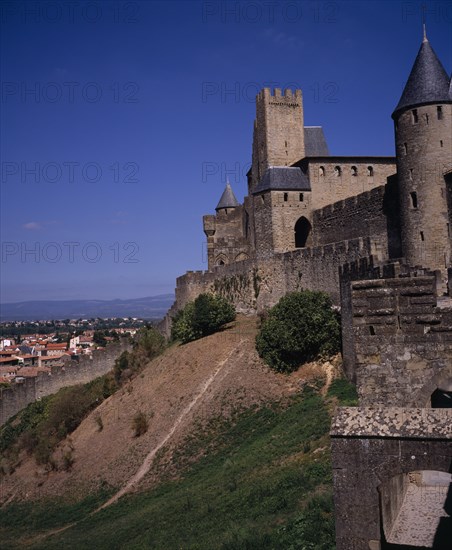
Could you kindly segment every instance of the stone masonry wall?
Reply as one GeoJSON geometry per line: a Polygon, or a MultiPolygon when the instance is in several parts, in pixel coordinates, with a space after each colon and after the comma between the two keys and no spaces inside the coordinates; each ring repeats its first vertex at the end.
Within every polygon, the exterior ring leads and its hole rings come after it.
{"type": "Polygon", "coordinates": [[[312,204],[314,209],[320,209],[332,203],[352,197],[386,184],[388,178],[396,173],[395,158],[385,157],[314,157],[304,159],[297,163],[308,176],[312,190],[312,204]],[[356,175],[352,174],[356,168],[356,175]]]}
{"type": "Polygon", "coordinates": [[[203,220],[204,230],[207,236],[208,264],[208,268],[211,269],[216,265],[227,264],[247,258],[250,254],[250,247],[245,235],[245,230],[246,214],[242,205],[234,208],[222,209],[214,216],[210,215],[204,216],[203,220]]]}
{"type": "Polygon", "coordinates": [[[304,157],[304,130],[302,96],[301,89],[293,92],[289,89],[282,91],[277,88],[273,91],[265,87],[256,97],[256,117],[253,136],[252,185],[250,192],[262,177],[268,166],[287,166],[304,157]]]}
{"type": "MultiPolygon", "coordinates": [[[[271,196],[271,227],[273,235],[273,244],[275,252],[284,252],[295,249],[295,227],[296,223],[300,217],[304,217],[312,224],[311,192],[287,191],[273,191],[267,194],[271,196]]],[[[312,239],[308,239],[306,246],[312,245],[312,239]]]]}
{"type": "Polygon", "coordinates": [[[81,356],[76,360],[69,357],[64,362],[64,366],[51,366],[51,373],[39,373],[37,377],[25,378],[23,382],[14,384],[11,388],[0,389],[0,425],[2,425],[9,419],[30,403],[40,398],[54,393],[64,387],[88,382],[106,373],[113,368],[115,359],[124,351],[129,349],[130,345],[126,339],[122,339],[119,343],[110,343],[105,350],[94,350],[92,358],[88,356],[81,356]]]}
{"type": "Polygon", "coordinates": [[[380,404],[404,406],[430,406],[430,396],[441,383],[452,378],[452,310],[437,307],[436,280],[433,276],[404,277],[355,282],[351,284],[352,308],[352,317],[355,353],[355,365],[354,370],[361,404],[380,404]]]}
{"type": "MultiPolygon", "coordinates": [[[[342,407],[338,409],[331,429],[336,529],[336,546],[338,550],[376,550],[381,548],[382,530],[380,508],[381,491],[389,487],[395,477],[400,480],[402,476],[414,471],[431,470],[445,472],[450,471],[452,456],[452,409],[392,408],[373,404],[371,408],[359,407],[342,407]]],[[[397,506],[398,497],[392,494],[393,506],[397,506]]],[[[394,491],[401,484],[395,482],[394,491]]]]}
{"type": "Polygon", "coordinates": [[[378,240],[367,238],[361,238],[318,247],[298,249],[284,253],[271,253],[268,258],[263,257],[216,267],[211,271],[188,272],[177,279],[176,300],[160,327],[161,331],[168,336],[170,332],[171,318],[179,310],[203,292],[214,292],[227,298],[236,306],[237,311],[244,313],[255,313],[273,306],[287,293],[303,289],[318,290],[328,293],[336,305],[340,304],[340,282],[339,278],[340,268],[346,263],[367,269],[375,262],[380,262],[387,258],[381,255],[384,248],[378,240]]]}
{"type": "Polygon", "coordinates": [[[314,242],[316,246],[339,241],[354,239],[360,237],[377,237],[382,243],[386,243],[385,247],[390,258],[400,257],[402,255],[400,233],[398,206],[398,192],[396,178],[390,178],[387,185],[377,187],[373,189],[314,211],[313,215],[314,237],[314,242]]]}
{"type": "Polygon", "coordinates": [[[445,170],[452,166],[452,105],[443,104],[440,118],[437,111],[439,105],[420,105],[416,109],[403,111],[397,119],[396,129],[397,171],[399,179],[401,226],[406,258],[410,265],[421,265],[434,270],[447,268],[451,262],[450,247],[451,247],[446,184],[444,177],[445,170]]]}

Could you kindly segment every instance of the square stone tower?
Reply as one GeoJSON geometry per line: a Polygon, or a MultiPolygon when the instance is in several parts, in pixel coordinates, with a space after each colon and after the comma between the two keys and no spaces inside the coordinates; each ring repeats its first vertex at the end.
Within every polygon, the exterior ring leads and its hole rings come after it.
{"type": "Polygon", "coordinates": [[[251,177],[249,181],[249,195],[253,192],[269,166],[289,166],[305,156],[304,129],[302,94],[300,88],[294,91],[286,90],[282,93],[281,89],[276,88],[273,96],[270,88],[265,88],[256,96],[256,118],[254,122],[251,177]]]}

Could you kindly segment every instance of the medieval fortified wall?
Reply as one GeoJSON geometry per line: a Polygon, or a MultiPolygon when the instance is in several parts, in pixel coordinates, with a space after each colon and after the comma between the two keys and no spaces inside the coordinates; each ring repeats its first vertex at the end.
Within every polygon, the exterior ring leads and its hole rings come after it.
{"type": "Polygon", "coordinates": [[[331,157],[322,127],[304,127],[302,91],[261,90],[256,99],[256,117],[253,130],[252,166],[248,174],[248,194],[240,205],[228,183],[213,214],[204,216],[204,231],[207,238],[208,270],[188,273],[177,279],[176,300],[162,325],[168,334],[173,313],[204,291],[222,294],[234,303],[238,311],[254,313],[275,305],[286,293],[302,289],[326,291],[341,308],[344,364],[346,375],[358,385],[359,408],[340,408],[332,425],[332,440],[337,550],[373,550],[407,548],[448,548],[452,539],[452,308],[451,227],[452,219],[452,83],[425,35],[399,102],[393,113],[396,157],[331,157]]]}
{"type": "Polygon", "coordinates": [[[111,343],[103,350],[94,350],[91,356],[86,355],[78,356],[76,360],[68,356],[60,367],[56,365],[51,367],[51,372],[39,372],[36,377],[24,378],[23,382],[16,383],[9,388],[0,388],[0,426],[30,403],[45,396],[55,393],[61,388],[73,385],[86,383],[108,372],[113,368],[115,359],[130,347],[127,339],[121,339],[119,343],[111,343]]]}

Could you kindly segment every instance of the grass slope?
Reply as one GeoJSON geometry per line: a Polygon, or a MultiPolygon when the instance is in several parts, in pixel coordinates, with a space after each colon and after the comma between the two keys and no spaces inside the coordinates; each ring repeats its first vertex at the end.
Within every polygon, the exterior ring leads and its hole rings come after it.
{"type": "Polygon", "coordinates": [[[201,448],[210,450],[205,456],[187,469],[178,481],[167,481],[151,491],[127,496],[114,505],[93,515],[89,515],[108,495],[107,491],[77,503],[42,501],[36,504],[13,504],[0,511],[0,545],[2,549],[28,548],[103,549],[217,549],[227,550],[250,549],[276,549],[329,550],[334,548],[334,530],[328,433],[330,421],[327,402],[332,397],[349,402],[354,398],[344,381],[333,382],[326,401],[313,388],[307,388],[286,406],[275,405],[242,413],[232,421],[224,422],[210,433],[201,434],[187,446],[187,453],[197,457],[201,448]],[[51,529],[57,529],[75,521],[80,522],[66,531],[42,539],[40,535],[51,529]]]}

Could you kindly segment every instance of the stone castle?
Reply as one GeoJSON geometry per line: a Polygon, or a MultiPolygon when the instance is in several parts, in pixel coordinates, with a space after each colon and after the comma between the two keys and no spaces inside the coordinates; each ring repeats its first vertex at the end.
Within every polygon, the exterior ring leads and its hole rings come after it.
{"type": "Polygon", "coordinates": [[[341,273],[368,265],[397,264],[397,271],[428,270],[435,274],[439,295],[447,294],[451,251],[450,219],[452,214],[452,135],[450,78],[425,37],[402,95],[392,115],[395,123],[396,157],[354,156],[331,156],[321,127],[304,127],[302,91],[264,89],[257,95],[252,150],[252,166],[248,173],[248,194],[240,205],[228,183],[216,208],[216,214],[203,216],[203,225],[207,240],[208,271],[189,272],[177,279],[176,300],[170,315],[202,292],[211,290],[228,296],[241,312],[254,312],[273,305],[287,292],[303,288],[323,290],[339,305],[341,273]]]}
{"type": "Polygon", "coordinates": [[[248,175],[248,194],[240,205],[228,183],[213,215],[205,215],[203,221],[207,242],[208,271],[187,273],[177,279],[176,300],[164,323],[168,332],[172,314],[202,292],[211,291],[229,298],[240,312],[257,312],[274,305],[287,292],[305,289],[326,291],[341,309],[344,366],[347,377],[357,384],[360,407],[339,409],[332,426],[332,441],[336,515],[337,550],[424,548],[449,548],[452,537],[452,408],[452,358],[452,268],[451,264],[452,180],[452,82],[425,35],[403,92],[394,112],[396,157],[331,156],[321,127],[304,127],[301,91],[262,90],[257,97],[252,150],[252,165],[248,175]]]}

